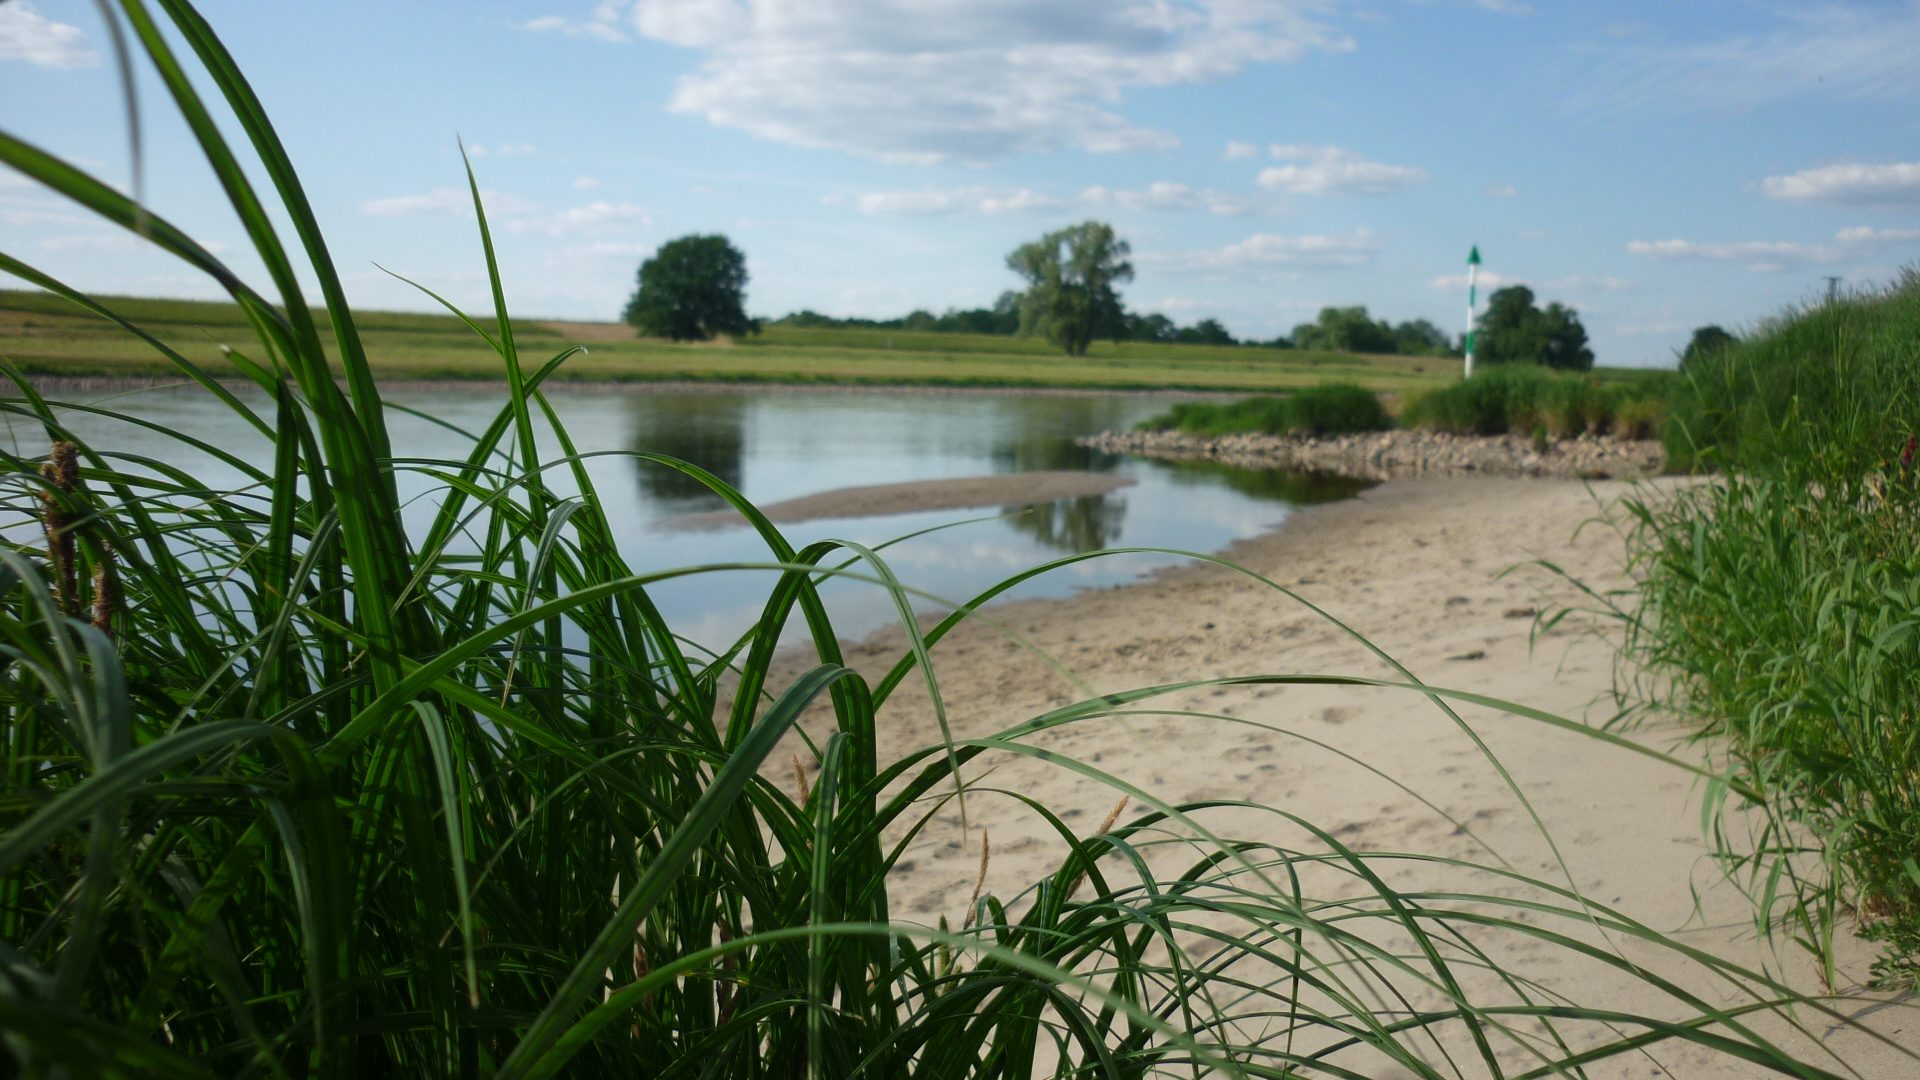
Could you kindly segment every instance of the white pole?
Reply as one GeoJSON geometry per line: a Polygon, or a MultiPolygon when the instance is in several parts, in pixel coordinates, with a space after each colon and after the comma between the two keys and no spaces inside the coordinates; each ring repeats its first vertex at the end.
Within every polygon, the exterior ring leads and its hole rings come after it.
{"type": "Polygon", "coordinates": [[[1469,262],[1469,301],[1467,309],[1467,324],[1464,370],[1465,377],[1471,378],[1474,370],[1475,334],[1475,310],[1477,298],[1477,280],[1478,258],[1469,262]]]}

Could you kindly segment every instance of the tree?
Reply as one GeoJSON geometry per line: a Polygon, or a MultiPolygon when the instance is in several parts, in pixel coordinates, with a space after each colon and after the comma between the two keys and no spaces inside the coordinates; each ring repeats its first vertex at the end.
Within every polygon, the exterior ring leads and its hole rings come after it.
{"type": "Polygon", "coordinates": [[[1535,306],[1533,292],[1525,286],[1517,285],[1496,290],[1489,298],[1487,314],[1481,322],[1476,340],[1476,363],[1532,363],[1565,370],[1590,370],[1594,361],[1586,333],[1575,311],[1555,301],[1542,310],[1535,306]]]}
{"type": "Polygon", "coordinates": [[[1098,336],[1124,337],[1126,331],[1125,310],[1112,285],[1133,279],[1133,267],[1126,261],[1131,245],[1117,237],[1111,226],[1094,220],[1048,234],[1009,253],[1006,264],[1029,283],[1021,305],[1021,333],[1041,333],[1072,355],[1084,355],[1091,342],[1098,336]]]}
{"type": "Polygon", "coordinates": [[[1738,344],[1739,339],[1718,325],[1708,325],[1696,329],[1680,358],[1681,370],[1687,370],[1697,362],[1730,346],[1738,344]]]}
{"type": "Polygon", "coordinates": [[[1189,328],[1181,328],[1176,335],[1176,340],[1182,343],[1217,345],[1236,345],[1236,341],[1226,329],[1216,319],[1209,317],[1189,328]]]}
{"type": "Polygon", "coordinates": [[[1450,350],[1450,341],[1446,333],[1426,319],[1416,319],[1401,323],[1394,328],[1393,335],[1397,353],[1405,355],[1446,355],[1450,350]]]}
{"type": "Polygon", "coordinates": [[[1297,347],[1303,349],[1368,353],[1394,353],[1397,348],[1393,330],[1386,321],[1372,321],[1366,306],[1330,307],[1321,308],[1316,322],[1295,326],[1293,338],[1297,347]]]}
{"type": "Polygon", "coordinates": [[[722,235],[689,235],[666,243],[639,267],[637,288],[624,313],[625,321],[651,336],[667,337],[676,341],[705,340],[717,334],[739,335],[758,330],[744,312],[744,290],[748,280],[745,256],[722,235]]]}
{"type": "Polygon", "coordinates": [[[1172,319],[1161,313],[1143,315],[1129,313],[1124,316],[1124,336],[1127,340],[1155,342],[1171,342],[1177,340],[1179,329],[1172,319]]]}

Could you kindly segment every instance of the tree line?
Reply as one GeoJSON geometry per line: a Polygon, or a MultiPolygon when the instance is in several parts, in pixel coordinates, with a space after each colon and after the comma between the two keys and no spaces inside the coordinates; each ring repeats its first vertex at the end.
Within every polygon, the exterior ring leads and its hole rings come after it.
{"type": "MultiPolygon", "coordinates": [[[[1365,306],[1322,307],[1316,319],[1272,340],[1238,340],[1212,316],[1185,327],[1162,313],[1128,312],[1116,286],[1133,279],[1130,245],[1107,223],[1091,220],[1046,234],[1009,252],[1005,264],[1025,282],[1025,289],[1004,291],[991,307],[949,310],[939,315],[919,309],[897,319],[836,318],[805,309],[773,321],[773,325],[807,328],[854,328],[928,332],[1043,336],[1071,355],[1083,355],[1096,340],[1160,342],[1445,357],[1462,357],[1465,344],[1423,318],[1394,324],[1371,316],[1365,306]]],[[[746,259],[723,235],[691,235],[665,244],[639,268],[637,288],[625,311],[625,320],[647,334],[685,341],[758,332],[763,324],[745,313],[746,259]]],[[[1594,357],[1576,311],[1556,301],[1540,308],[1530,288],[1516,284],[1493,292],[1475,342],[1477,363],[1532,363],[1568,370],[1590,370],[1594,357]]]]}

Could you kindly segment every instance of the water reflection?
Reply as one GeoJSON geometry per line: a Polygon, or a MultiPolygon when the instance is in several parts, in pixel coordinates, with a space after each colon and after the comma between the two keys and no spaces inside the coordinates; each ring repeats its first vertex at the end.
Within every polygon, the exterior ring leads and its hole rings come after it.
{"type": "MultiPolygon", "coordinates": [[[[632,449],[674,456],[704,469],[737,488],[742,484],[745,456],[745,400],[740,394],[640,394],[629,397],[632,420],[632,449]]],[[[702,482],[675,469],[642,460],[635,469],[642,495],[667,505],[673,514],[721,508],[726,504],[702,482]]]]}
{"type": "Polygon", "coordinates": [[[1049,470],[1089,471],[1107,473],[1115,471],[1121,458],[1074,444],[1075,435],[1127,425],[1115,423],[1114,401],[1095,398],[1062,398],[1043,395],[1030,398],[1017,398],[1001,405],[1004,415],[1013,422],[1001,428],[1001,436],[991,449],[996,472],[1019,472],[1049,470]]]}
{"type": "Polygon", "coordinates": [[[1013,515],[1005,520],[1012,529],[1028,536],[1047,547],[1074,554],[1103,549],[1122,534],[1127,504],[1122,496],[1106,495],[1066,499],[1007,512],[1013,515]]]}
{"type": "Polygon", "coordinates": [[[1248,469],[1215,462],[1183,462],[1174,468],[1171,477],[1175,483],[1199,486],[1222,486],[1259,499],[1278,501],[1298,506],[1331,502],[1350,498],[1375,485],[1374,481],[1322,473],[1306,473],[1272,469],[1248,469]]]}

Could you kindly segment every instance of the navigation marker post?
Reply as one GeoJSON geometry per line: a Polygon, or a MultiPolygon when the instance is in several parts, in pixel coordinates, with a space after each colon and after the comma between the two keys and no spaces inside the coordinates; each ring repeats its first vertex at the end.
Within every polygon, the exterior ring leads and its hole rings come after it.
{"type": "Polygon", "coordinates": [[[1476,244],[1472,246],[1467,263],[1468,268],[1469,301],[1467,309],[1466,334],[1464,340],[1464,352],[1465,356],[1464,375],[1469,378],[1473,375],[1474,367],[1476,337],[1475,324],[1475,311],[1477,300],[1477,272],[1481,262],[1481,257],[1476,244]]]}

